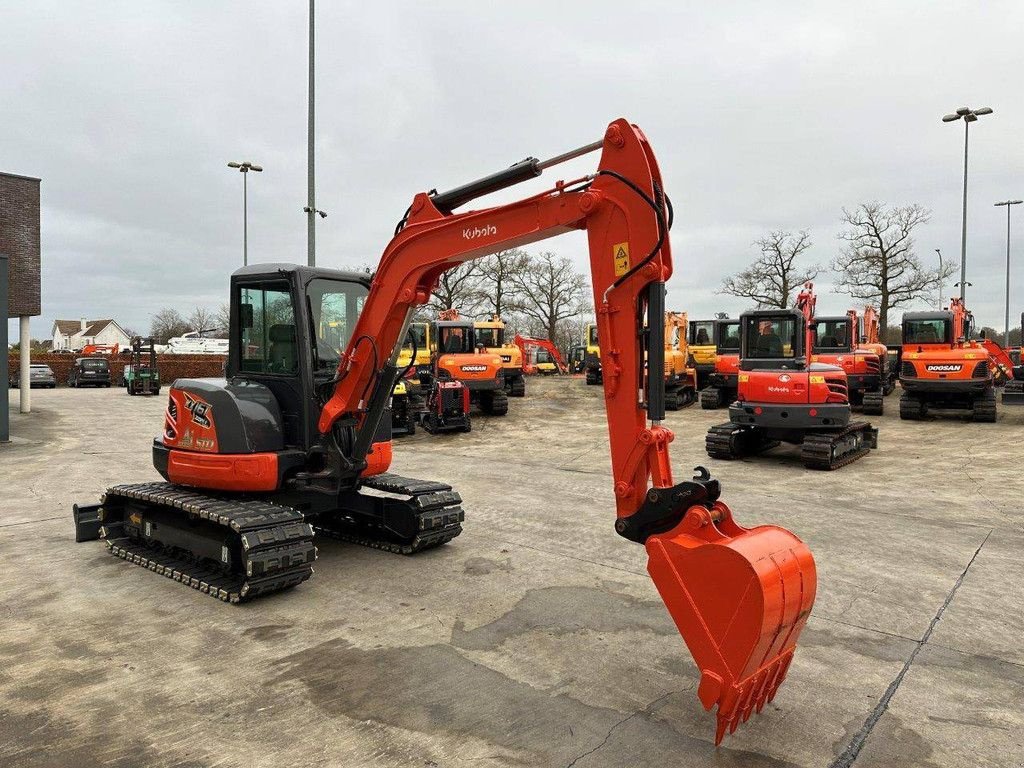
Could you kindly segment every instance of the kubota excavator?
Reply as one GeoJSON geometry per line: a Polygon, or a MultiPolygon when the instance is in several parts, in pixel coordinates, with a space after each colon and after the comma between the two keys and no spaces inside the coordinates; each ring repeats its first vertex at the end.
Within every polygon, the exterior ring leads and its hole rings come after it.
{"type": "Polygon", "coordinates": [[[700,407],[705,410],[713,410],[732,403],[737,397],[740,354],[740,321],[736,319],[723,318],[714,320],[715,363],[714,370],[708,375],[707,384],[700,392],[700,407]]]}
{"type": "Polygon", "coordinates": [[[847,377],[849,399],[852,407],[860,407],[865,414],[884,415],[884,397],[892,392],[895,384],[889,365],[887,348],[879,342],[877,314],[873,306],[867,306],[863,316],[865,334],[860,332],[861,321],[855,309],[849,310],[845,316],[825,317],[821,316],[813,318],[814,340],[811,361],[835,365],[843,369],[847,377]]]}
{"type": "Polygon", "coordinates": [[[664,283],[673,273],[668,231],[673,217],[652,150],[640,130],[621,118],[609,125],[602,140],[543,162],[533,158],[445,193],[417,193],[373,275],[283,264],[248,265],[232,274],[227,384],[180,379],[172,385],[163,432],[153,443],[154,465],[169,482],[114,486],[99,504],[75,508],[78,539],[105,537],[112,553],[225,600],[240,601],[292,586],[308,578],[315,555],[313,529],[392,551],[412,552],[457,536],[463,516],[458,495],[446,484],[391,476],[386,409],[397,375],[400,347],[414,310],[426,304],[442,273],[466,261],[575,230],[587,231],[602,356],[618,534],[647,548],[649,572],[701,672],[697,694],[706,708],[718,706],[716,742],[776,696],[815,598],[816,574],[811,552],[794,534],[773,525],[742,529],[720,498],[720,485],[701,467],[693,479],[675,482],[668,457],[673,433],[664,426],[664,283]],[[456,213],[468,201],[539,175],[544,168],[601,149],[597,171],[506,205],[456,213]],[[325,313],[334,318],[332,338],[320,336],[325,313]],[[388,492],[387,496],[363,494],[365,488],[388,492]]]}
{"type": "Polygon", "coordinates": [[[759,310],[741,314],[741,344],[737,399],[729,408],[730,422],[712,427],[706,437],[706,450],[712,458],[731,459],[763,452],[783,442],[800,445],[803,464],[811,469],[831,470],[844,466],[865,455],[877,445],[877,431],[868,422],[851,422],[846,373],[838,366],[812,362],[811,353],[814,342],[813,318],[816,301],[812,283],[805,283],[792,310],[759,310]]]}
{"type": "Polygon", "coordinates": [[[902,324],[902,356],[899,378],[903,393],[900,400],[900,418],[907,420],[922,419],[932,409],[968,411],[977,422],[996,422],[997,412],[994,386],[996,374],[1012,378],[1013,362],[999,345],[988,339],[972,339],[973,317],[959,297],[953,297],[947,311],[912,312],[904,314],[902,324]]]}

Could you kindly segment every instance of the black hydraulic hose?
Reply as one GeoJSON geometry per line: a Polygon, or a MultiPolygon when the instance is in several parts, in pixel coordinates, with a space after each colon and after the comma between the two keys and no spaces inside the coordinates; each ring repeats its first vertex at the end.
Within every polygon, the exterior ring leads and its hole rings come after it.
{"type": "MultiPolygon", "coordinates": [[[[655,213],[658,227],[658,239],[654,247],[646,257],[620,277],[606,290],[605,294],[612,289],[617,287],[641,269],[657,255],[664,243],[667,228],[662,208],[636,184],[627,178],[616,172],[608,170],[599,170],[596,175],[608,175],[620,181],[644,200],[652,209],[655,213]]],[[[655,194],[660,198],[662,197],[660,189],[655,184],[655,194]]]]}

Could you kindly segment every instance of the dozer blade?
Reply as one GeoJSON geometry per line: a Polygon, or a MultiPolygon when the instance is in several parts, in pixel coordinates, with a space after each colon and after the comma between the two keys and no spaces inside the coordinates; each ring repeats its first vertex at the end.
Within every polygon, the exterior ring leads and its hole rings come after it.
{"type": "Polygon", "coordinates": [[[808,547],[792,533],[775,525],[746,529],[735,523],[727,506],[717,501],[710,510],[703,506],[692,506],[674,530],[650,536],[646,542],[649,572],[700,671],[699,698],[707,711],[718,704],[716,745],[743,720],[772,700],[785,677],[800,633],[810,613],[816,593],[816,568],[808,547]]]}

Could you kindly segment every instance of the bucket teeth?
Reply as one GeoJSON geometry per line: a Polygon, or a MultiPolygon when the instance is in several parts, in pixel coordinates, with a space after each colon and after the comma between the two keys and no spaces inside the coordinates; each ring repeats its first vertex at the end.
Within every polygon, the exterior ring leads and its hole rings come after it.
{"type": "Polygon", "coordinates": [[[719,701],[715,742],[716,746],[720,744],[726,733],[733,734],[740,724],[747,721],[752,714],[760,713],[765,705],[773,699],[786,674],[792,656],[791,652],[778,658],[771,664],[764,668],[742,685],[733,685],[730,689],[724,690],[719,701]]]}

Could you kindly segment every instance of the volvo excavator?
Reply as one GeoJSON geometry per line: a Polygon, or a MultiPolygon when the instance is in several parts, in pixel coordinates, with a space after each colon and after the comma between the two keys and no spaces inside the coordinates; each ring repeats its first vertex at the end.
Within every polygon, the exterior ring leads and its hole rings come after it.
{"type": "Polygon", "coordinates": [[[813,362],[815,296],[812,283],[807,282],[801,290],[793,310],[759,310],[741,314],[740,339],[741,343],[737,399],[729,408],[730,422],[711,427],[706,436],[706,451],[712,458],[731,459],[761,453],[784,442],[799,445],[804,466],[812,469],[833,470],[857,460],[877,446],[877,431],[868,422],[852,422],[846,375],[841,367],[813,362]]]}
{"type": "Polygon", "coordinates": [[[296,585],[309,578],[316,553],[314,531],[395,552],[412,553],[457,537],[464,517],[458,494],[446,484],[391,475],[387,407],[397,376],[401,344],[414,311],[427,303],[442,273],[466,261],[575,230],[587,232],[601,353],[616,512],[615,532],[647,549],[649,573],[699,668],[698,698],[708,710],[718,705],[716,742],[772,700],[784,679],[815,598],[816,574],[812,553],[793,533],[774,525],[742,528],[721,498],[720,484],[699,466],[692,479],[674,480],[668,454],[674,435],[664,424],[664,285],[674,271],[668,234],[673,214],[652,149],[640,129],[621,118],[608,126],[603,139],[546,161],[529,158],[499,172],[442,193],[417,193],[372,275],[284,264],[252,265],[234,272],[230,286],[230,344],[226,384],[180,379],[172,384],[162,431],[152,444],[154,466],[167,481],[109,487],[99,504],[75,506],[77,539],[104,538],[112,554],[227,601],[240,602],[296,585]],[[538,176],[545,168],[600,149],[598,170],[503,206],[455,212],[473,199],[538,176]]]}

